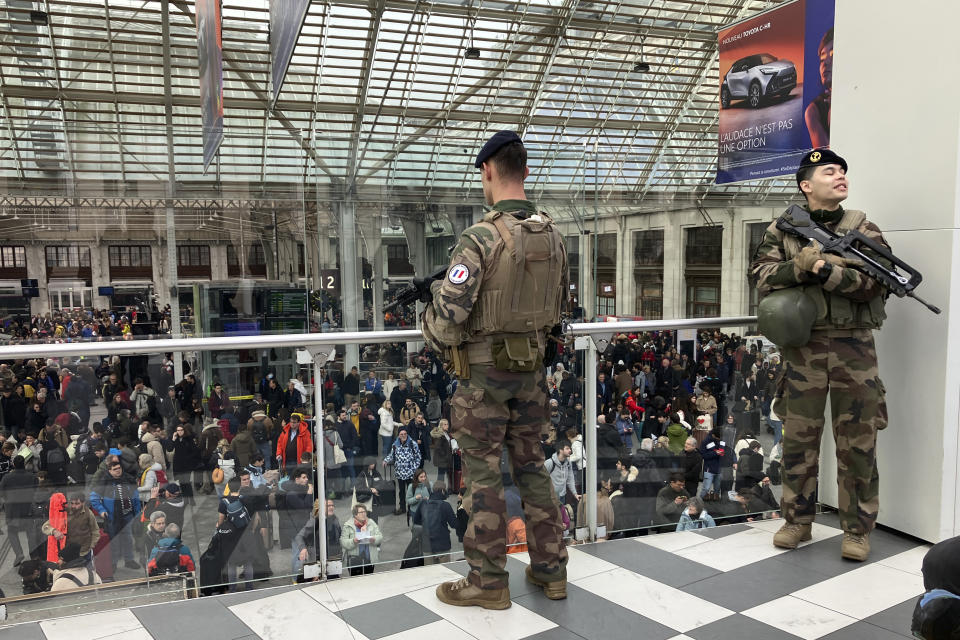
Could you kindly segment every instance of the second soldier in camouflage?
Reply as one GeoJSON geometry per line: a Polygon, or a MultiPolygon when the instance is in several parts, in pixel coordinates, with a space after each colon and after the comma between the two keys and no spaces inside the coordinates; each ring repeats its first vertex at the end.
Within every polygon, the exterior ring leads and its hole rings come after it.
{"type": "MultiPolygon", "coordinates": [[[[793,311],[798,287],[816,313],[809,339],[784,334],[780,344],[784,367],[778,385],[777,413],[783,419],[783,515],[786,522],[774,539],[775,546],[792,549],[810,538],[817,502],[820,445],[828,391],[831,401],[832,425],[837,451],[839,514],[844,533],[841,548],[842,557],[859,561],[866,560],[870,552],[869,535],[875,524],[879,507],[878,474],[876,455],[877,432],[888,425],[884,388],[880,379],[872,331],[880,328],[885,317],[884,306],[887,292],[874,280],[849,265],[841,258],[820,252],[818,247],[800,245],[800,241],[779,231],[774,223],[769,226],[750,266],[749,275],[765,301],[767,317],[775,323],[779,311],[781,326],[797,326],[793,311]],[[793,297],[778,294],[789,288],[793,297]]],[[[806,154],[797,173],[797,185],[805,196],[812,220],[841,235],[855,229],[887,247],[879,228],[858,211],[844,209],[839,205],[847,196],[846,161],[825,148],[806,154]]]]}

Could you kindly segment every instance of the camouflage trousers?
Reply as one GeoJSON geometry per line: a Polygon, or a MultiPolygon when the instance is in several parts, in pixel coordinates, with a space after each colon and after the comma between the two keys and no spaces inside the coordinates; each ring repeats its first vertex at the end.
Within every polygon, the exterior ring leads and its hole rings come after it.
{"type": "Polygon", "coordinates": [[[501,473],[501,459],[504,444],[508,449],[513,479],[523,500],[527,542],[531,565],[536,577],[547,582],[565,579],[568,555],[565,548],[559,506],[540,446],[541,434],[550,424],[544,371],[517,373],[498,370],[492,366],[471,363],[470,379],[461,381],[451,400],[451,430],[460,447],[466,491],[463,503],[470,517],[463,541],[464,553],[470,567],[469,579],[471,583],[485,589],[500,589],[508,586],[508,574],[506,570],[506,532],[507,512],[501,473]]]}
{"type": "Polygon", "coordinates": [[[828,390],[831,401],[833,433],[836,445],[838,484],[838,507],[842,528],[850,533],[867,534],[874,528],[879,506],[879,479],[876,458],[877,432],[887,426],[887,412],[884,388],[878,374],[877,359],[872,332],[868,330],[825,330],[814,330],[811,339],[805,346],[781,350],[785,365],[779,385],[776,412],[783,422],[783,516],[789,522],[806,524],[814,520],[817,498],[820,448],[828,390]]]}

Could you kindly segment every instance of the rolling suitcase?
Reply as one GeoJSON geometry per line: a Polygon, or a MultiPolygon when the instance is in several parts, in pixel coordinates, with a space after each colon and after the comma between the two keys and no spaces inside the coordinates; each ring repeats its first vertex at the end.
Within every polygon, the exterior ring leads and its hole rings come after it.
{"type": "Polygon", "coordinates": [[[93,550],[94,554],[94,564],[97,573],[103,581],[112,581],[114,574],[110,544],[110,538],[106,531],[101,528],[99,539],[93,550]]]}

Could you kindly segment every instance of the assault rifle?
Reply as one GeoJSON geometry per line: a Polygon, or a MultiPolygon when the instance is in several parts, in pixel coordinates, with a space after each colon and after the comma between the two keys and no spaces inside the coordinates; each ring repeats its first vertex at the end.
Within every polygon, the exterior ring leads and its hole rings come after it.
{"type": "Polygon", "coordinates": [[[915,294],[914,290],[922,282],[922,274],[902,260],[896,257],[885,247],[856,230],[852,230],[841,236],[828,230],[812,220],[808,211],[797,205],[792,205],[776,222],[776,228],[799,238],[820,243],[822,252],[840,256],[848,261],[847,265],[877,280],[880,284],[899,297],[912,297],[936,314],[940,314],[941,310],[925,301],[915,294]],[[889,268],[864,252],[862,248],[868,249],[876,255],[888,261],[893,265],[889,268]]]}
{"type": "Polygon", "coordinates": [[[401,307],[405,307],[418,301],[428,301],[430,294],[430,283],[435,280],[440,280],[445,277],[448,267],[444,266],[431,275],[427,278],[414,278],[413,282],[398,292],[393,302],[384,307],[384,313],[391,311],[396,308],[401,307]]]}

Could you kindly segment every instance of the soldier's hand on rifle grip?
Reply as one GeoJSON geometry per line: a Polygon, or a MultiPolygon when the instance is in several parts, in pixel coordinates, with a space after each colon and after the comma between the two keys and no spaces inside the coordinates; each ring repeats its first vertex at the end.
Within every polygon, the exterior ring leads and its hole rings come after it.
{"type": "Polygon", "coordinates": [[[418,300],[423,303],[428,303],[433,301],[433,295],[431,289],[431,283],[435,280],[431,277],[427,277],[425,278],[414,278],[413,283],[420,294],[418,300]]]}
{"type": "Polygon", "coordinates": [[[794,258],[794,262],[801,270],[813,273],[817,273],[821,265],[817,265],[818,262],[824,260],[824,257],[818,249],[812,246],[806,246],[794,258]]]}
{"type": "Polygon", "coordinates": [[[848,260],[840,256],[834,254],[828,253],[821,253],[822,259],[835,265],[835,266],[844,267],[848,265],[848,260]]]}

